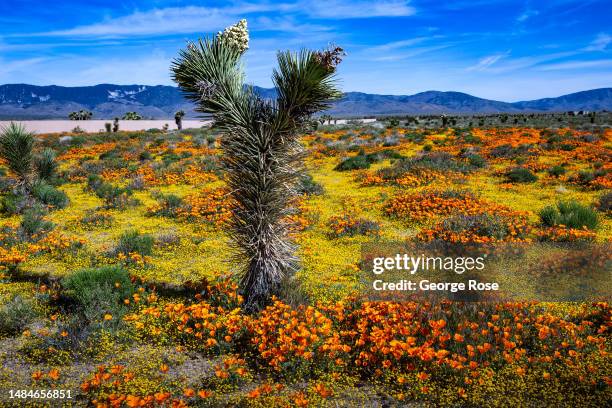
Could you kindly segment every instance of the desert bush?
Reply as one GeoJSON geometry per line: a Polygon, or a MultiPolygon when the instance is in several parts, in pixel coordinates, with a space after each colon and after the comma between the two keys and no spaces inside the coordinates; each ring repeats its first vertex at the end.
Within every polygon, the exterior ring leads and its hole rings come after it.
{"type": "Polygon", "coordinates": [[[46,148],[38,155],[34,157],[33,164],[34,170],[38,179],[48,182],[51,182],[55,178],[57,170],[56,156],[54,151],[52,149],[46,148]]]}
{"type": "Polygon", "coordinates": [[[299,194],[304,195],[320,195],[324,193],[324,189],[321,184],[316,182],[310,174],[306,173],[300,177],[298,186],[297,187],[299,194]]]}
{"type": "Polygon", "coordinates": [[[471,144],[478,144],[482,143],[482,139],[479,137],[474,135],[470,132],[464,132],[466,133],[462,133],[460,137],[464,143],[471,144]]]}
{"type": "Polygon", "coordinates": [[[518,183],[531,183],[537,181],[537,176],[531,172],[528,168],[522,167],[515,167],[508,170],[505,175],[509,182],[518,183]]]}
{"type": "Polygon", "coordinates": [[[85,229],[90,229],[98,227],[110,227],[114,219],[111,215],[105,212],[99,212],[94,210],[90,210],[81,218],[80,222],[81,226],[85,229]]]}
{"type": "Polygon", "coordinates": [[[480,155],[476,154],[471,154],[467,156],[467,157],[469,165],[474,167],[477,168],[481,168],[485,167],[487,163],[485,158],[480,155]]]}
{"type": "Polygon", "coordinates": [[[131,230],[124,233],[120,236],[119,241],[113,252],[115,255],[120,254],[128,255],[131,254],[138,254],[142,256],[148,256],[152,254],[154,239],[150,234],[142,234],[136,230],[131,230]]]}
{"type": "Polygon", "coordinates": [[[36,318],[40,315],[34,304],[34,300],[30,299],[26,299],[17,295],[7,302],[3,303],[0,307],[0,337],[5,336],[10,336],[22,332],[24,328],[36,318]]]}
{"type": "Polygon", "coordinates": [[[139,201],[130,196],[133,194],[132,189],[115,186],[106,182],[99,176],[94,174],[88,176],[87,188],[95,192],[98,197],[104,200],[105,209],[106,208],[124,209],[128,207],[138,205],[139,201]]]}
{"type": "Polygon", "coordinates": [[[127,309],[124,305],[124,299],[129,299],[136,290],[128,274],[123,268],[116,266],[105,266],[98,268],[89,268],[76,271],[62,280],[62,285],[68,295],[77,304],[89,323],[104,322],[105,315],[111,316],[113,320],[120,321],[127,309]]]}
{"type": "Polygon", "coordinates": [[[354,170],[365,169],[369,168],[372,163],[377,161],[376,156],[372,155],[361,154],[361,153],[352,157],[344,158],[334,169],[338,171],[349,171],[354,170]]]}
{"type": "Polygon", "coordinates": [[[52,222],[45,219],[45,212],[39,207],[34,207],[24,211],[18,230],[20,236],[23,240],[30,241],[35,240],[40,238],[52,230],[55,226],[52,222]]]}
{"type": "Polygon", "coordinates": [[[403,158],[398,160],[389,167],[380,169],[376,174],[385,180],[397,180],[410,173],[417,175],[423,173],[423,171],[444,173],[445,172],[455,172],[466,173],[474,170],[475,167],[469,164],[458,161],[455,157],[448,153],[444,152],[432,152],[423,154],[419,156],[408,158],[403,158]]]}
{"type": "Polygon", "coordinates": [[[587,187],[598,188],[597,184],[593,184],[592,182],[601,177],[606,176],[609,170],[601,167],[598,167],[596,162],[593,169],[586,169],[582,170],[570,177],[570,182],[578,184],[587,187]]]}
{"type": "Polygon", "coordinates": [[[127,189],[132,190],[141,191],[145,189],[146,185],[144,177],[140,175],[137,175],[132,178],[131,178],[129,183],[127,187],[127,189]]]}
{"type": "Polygon", "coordinates": [[[26,204],[23,196],[11,192],[7,194],[0,197],[0,213],[5,214],[17,214],[21,212],[26,204]]]}
{"type": "Polygon", "coordinates": [[[344,215],[334,216],[330,218],[328,225],[331,230],[332,237],[363,235],[378,236],[380,233],[380,225],[378,222],[356,217],[349,214],[342,214],[344,215]]]}
{"type": "Polygon", "coordinates": [[[178,245],[181,241],[181,237],[175,232],[168,232],[157,235],[154,239],[155,245],[158,248],[167,248],[172,247],[178,245]]]}
{"type": "Polygon", "coordinates": [[[558,226],[562,225],[568,228],[578,229],[587,228],[591,230],[598,229],[599,221],[596,211],[576,201],[559,201],[556,206],[548,206],[542,209],[539,213],[540,218],[543,225],[550,227],[558,226]]]}
{"type": "Polygon", "coordinates": [[[59,190],[43,181],[39,180],[33,184],[31,190],[33,197],[42,203],[52,208],[57,209],[65,208],[68,204],[69,201],[67,195],[63,191],[59,190]]]}
{"type": "Polygon", "coordinates": [[[513,158],[524,155],[528,154],[532,146],[527,144],[525,144],[515,147],[509,144],[505,144],[496,147],[491,150],[489,154],[491,157],[498,158],[513,158]]]}
{"type": "Polygon", "coordinates": [[[548,173],[552,176],[554,177],[558,177],[566,173],[566,168],[560,165],[556,165],[548,169],[548,173]]]}
{"type": "Polygon", "coordinates": [[[140,161],[144,161],[151,160],[152,156],[150,152],[146,150],[145,150],[141,152],[140,152],[138,157],[140,161]]]}
{"type": "Polygon", "coordinates": [[[502,217],[485,213],[472,215],[460,215],[454,216],[443,221],[442,225],[444,229],[457,234],[461,234],[469,231],[477,236],[493,238],[498,240],[502,240],[508,236],[510,231],[509,230],[507,224],[502,217]]]}
{"type": "Polygon", "coordinates": [[[598,198],[597,205],[597,209],[602,212],[609,214],[612,214],[612,192],[606,192],[608,193],[604,193],[598,198]]]}
{"type": "Polygon", "coordinates": [[[163,216],[173,218],[177,217],[180,211],[183,207],[185,203],[182,198],[173,194],[159,194],[155,196],[157,201],[157,205],[151,209],[146,212],[150,215],[163,216]]]}

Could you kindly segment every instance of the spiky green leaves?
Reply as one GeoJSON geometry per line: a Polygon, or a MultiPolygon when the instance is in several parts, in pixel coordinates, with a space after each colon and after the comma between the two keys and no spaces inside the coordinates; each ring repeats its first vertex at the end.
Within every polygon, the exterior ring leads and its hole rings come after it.
{"type": "Polygon", "coordinates": [[[0,129],[0,156],[6,163],[11,172],[17,177],[20,183],[25,184],[28,182],[32,167],[33,156],[32,152],[34,144],[34,136],[32,132],[28,132],[23,125],[12,122],[6,127],[0,129]]]}
{"type": "Polygon", "coordinates": [[[57,169],[56,156],[54,151],[50,148],[46,148],[39,155],[35,157],[33,162],[35,171],[37,176],[40,180],[48,181],[52,181],[55,176],[57,169]]]}
{"type": "Polygon", "coordinates": [[[224,43],[215,38],[211,39],[200,40],[196,43],[189,43],[187,47],[179,52],[179,57],[172,62],[171,68],[173,79],[179,86],[187,98],[197,103],[199,112],[221,115],[229,109],[233,109],[235,101],[242,94],[243,74],[238,64],[241,53],[238,49],[224,45],[224,43]]]}
{"type": "Polygon", "coordinates": [[[333,100],[341,96],[335,85],[333,72],[321,63],[319,53],[303,49],[300,53],[294,53],[287,51],[278,53],[278,69],[273,71],[273,81],[277,89],[278,95],[277,101],[280,115],[286,115],[294,121],[294,126],[300,126],[303,120],[314,113],[328,108],[333,100]]]}
{"type": "Polygon", "coordinates": [[[278,291],[281,281],[297,267],[293,244],[289,236],[290,225],[287,217],[293,213],[292,203],[296,195],[296,183],[301,173],[303,149],[299,142],[299,132],[312,114],[328,107],[332,100],[341,95],[334,85],[333,74],[341,58],[340,49],[317,52],[305,50],[299,53],[283,52],[278,54],[278,70],[274,71],[273,79],[279,95],[275,102],[261,99],[251,88],[244,85],[244,78],[238,61],[248,46],[248,34],[244,20],[219,34],[214,38],[189,44],[172,64],[173,77],[188,98],[197,103],[199,112],[212,113],[217,128],[224,132],[222,143],[226,180],[232,199],[232,215],[228,230],[235,253],[235,261],[242,275],[241,284],[246,310],[255,310],[266,302],[270,295],[278,291]]]}

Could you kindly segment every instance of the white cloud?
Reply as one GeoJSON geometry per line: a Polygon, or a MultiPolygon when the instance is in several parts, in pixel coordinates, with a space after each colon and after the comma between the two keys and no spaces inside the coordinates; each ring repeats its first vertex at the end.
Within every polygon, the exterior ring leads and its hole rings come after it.
{"type": "Polygon", "coordinates": [[[536,10],[527,9],[515,19],[518,23],[522,23],[533,17],[537,16],[540,12],[536,10]]]}
{"type": "Polygon", "coordinates": [[[365,50],[367,52],[384,52],[403,48],[418,44],[423,42],[434,37],[416,37],[414,38],[396,41],[391,42],[371,47],[365,50]]]}
{"type": "Polygon", "coordinates": [[[323,1],[313,1],[305,3],[305,12],[313,17],[333,19],[367,18],[374,17],[393,17],[410,16],[416,13],[416,8],[409,6],[410,1],[398,0],[360,1],[334,0],[325,0],[323,1]]]}
{"type": "Polygon", "coordinates": [[[506,56],[510,53],[502,54],[500,58],[495,58],[495,56],[486,57],[480,60],[479,63],[467,69],[469,71],[476,71],[485,72],[493,74],[500,74],[525,69],[536,66],[543,63],[569,57],[575,56],[581,52],[578,51],[565,51],[567,52],[562,52],[546,54],[535,56],[512,58],[501,58],[506,56]]]}
{"type": "Polygon", "coordinates": [[[612,67],[612,59],[608,59],[604,60],[577,61],[564,62],[560,63],[543,65],[538,67],[538,69],[543,71],[566,70],[571,70],[587,68],[597,68],[612,67]]]}
{"type": "Polygon", "coordinates": [[[257,29],[293,32],[300,30],[305,31],[321,31],[332,28],[324,25],[296,23],[295,16],[307,15],[313,18],[338,20],[356,18],[409,16],[415,13],[415,9],[405,0],[354,1],[342,0],[312,0],[289,3],[237,3],[222,7],[208,7],[194,6],[159,8],[143,11],[137,10],[127,15],[105,19],[99,22],[74,27],[69,29],[23,35],[18,36],[50,36],[73,37],[122,38],[138,36],[164,35],[214,32],[222,29],[239,19],[258,13],[280,13],[278,17],[253,16],[251,29],[257,29]]]}
{"type": "Polygon", "coordinates": [[[388,55],[383,55],[376,57],[372,58],[373,61],[398,61],[407,59],[421,55],[426,54],[443,49],[450,47],[453,44],[441,44],[433,46],[412,48],[405,51],[401,51],[388,55]]]}
{"type": "Polygon", "coordinates": [[[190,7],[155,9],[143,12],[138,11],[125,16],[108,19],[98,23],[76,27],[69,29],[42,33],[43,35],[58,36],[84,36],[107,37],[125,37],[135,35],[153,35],[174,34],[217,31],[234,22],[235,18],[223,9],[188,6],[190,7]]]}
{"type": "Polygon", "coordinates": [[[14,76],[20,74],[22,70],[28,68],[46,61],[46,58],[36,57],[34,58],[24,59],[12,61],[4,61],[0,57],[0,84],[8,81],[2,81],[2,78],[5,77],[9,78],[14,76]]]}
{"type": "Polygon", "coordinates": [[[487,69],[496,63],[501,59],[509,55],[510,51],[505,52],[487,56],[480,59],[477,64],[474,65],[467,68],[468,71],[483,71],[487,69]]]}
{"type": "Polygon", "coordinates": [[[602,51],[606,50],[607,46],[612,42],[612,36],[606,33],[600,33],[584,50],[587,51],[602,51]]]}

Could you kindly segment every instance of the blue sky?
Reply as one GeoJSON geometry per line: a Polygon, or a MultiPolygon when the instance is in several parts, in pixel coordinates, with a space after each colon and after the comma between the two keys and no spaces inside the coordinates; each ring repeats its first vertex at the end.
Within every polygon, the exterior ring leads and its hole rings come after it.
{"type": "Polygon", "coordinates": [[[556,96],[581,90],[612,86],[612,5],[609,0],[509,1],[498,0],[418,1],[389,0],[371,1],[326,0],[176,1],[105,0],[81,1],[1,0],[0,5],[0,83],[24,83],[71,86],[104,83],[133,84],[170,84],[169,63],[186,41],[214,33],[242,18],[247,18],[251,35],[251,47],[244,59],[249,82],[268,87],[277,49],[321,48],[332,42],[342,46],[349,52],[339,71],[342,90],[387,94],[411,94],[427,90],[459,91],[497,100],[514,101],[556,96]]]}

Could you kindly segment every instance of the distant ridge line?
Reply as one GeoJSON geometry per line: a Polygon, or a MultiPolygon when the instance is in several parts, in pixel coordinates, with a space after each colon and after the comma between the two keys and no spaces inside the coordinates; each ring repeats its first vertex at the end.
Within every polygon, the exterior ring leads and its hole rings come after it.
{"type": "MultiPolygon", "coordinates": [[[[40,86],[25,84],[0,84],[0,120],[13,119],[17,120],[34,119],[66,119],[71,111],[88,110],[93,112],[93,119],[110,119],[123,116],[125,112],[136,111],[145,118],[156,119],[173,119],[175,111],[182,110],[186,112],[186,118],[195,118],[200,116],[194,109],[193,104],[185,99],[177,87],[162,85],[126,85],[100,84],[92,86],[68,87],[54,85],[40,86]]],[[[324,113],[335,116],[403,115],[460,114],[525,113],[576,111],[612,111],[612,87],[581,91],[552,98],[544,98],[530,101],[506,102],[481,98],[460,92],[425,91],[412,95],[383,95],[358,92],[346,92],[343,98],[333,104],[332,108],[324,113]]],[[[276,94],[274,89],[255,87],[256,91],[264,98],[274,98],[276,94]]]]}

